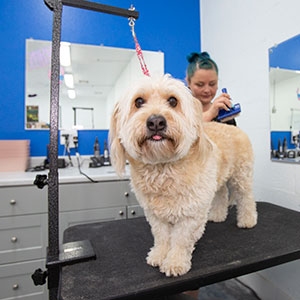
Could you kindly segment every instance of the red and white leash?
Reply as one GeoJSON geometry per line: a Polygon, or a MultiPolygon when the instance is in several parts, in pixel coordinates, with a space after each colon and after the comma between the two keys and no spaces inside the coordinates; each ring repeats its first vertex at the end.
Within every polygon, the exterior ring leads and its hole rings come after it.
{"type": "MultiPolygon", "coordinates": [[[[138,42],[134,29],[135,23],[135,19],[133,18],[129,18],[129,26],[131,27],[131,31],[135,42],[135,45],[137,56],[139,60],[142,70],[144,74],[145,75],[150,77],[150,74],[143,57],[142,50],[138,42]]],[[[135,9],[132,4],[130,10],[134,10],[135,9]]]]}

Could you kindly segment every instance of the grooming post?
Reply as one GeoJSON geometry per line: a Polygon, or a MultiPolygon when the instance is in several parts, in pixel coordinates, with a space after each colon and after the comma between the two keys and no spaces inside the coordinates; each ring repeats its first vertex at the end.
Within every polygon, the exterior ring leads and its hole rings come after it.
{"type": "MultiPolygon", "coordinates": [[[[59,237],[58,208],[58,167],[57,163],[58,159],[58,135],[59,89],[60,56],[61,27],[62,11],[62,4],[61,0],[52,1],[53,9],[53,19],[52,42],[51,71],[50,107],[50,137],[49,160],[48,191],[48,246],[47,261],[51,258],[57,260],[59,255],[59,237]]],[[[48,278],[49,300],[56,299],[58,293],[58,289],[60,266],[58,264],[52,268],[51,272],[48,272],[48,278]]]]}
{"type": "Polygon", "coordinates": [[[54,236],[49,241],[49,247],[48,254],[51,256],[56,256],[59,254],[58,237],[58,219],[57,215],[58,209],[58,167],[57,163],[58,149],[58,145],[57,141],[58,137],[58,122],[59,100],[59,81],[60,59],[61,22],[62,12],[62,4],[60,0],[54,2],[53,13],[54,13],[53,20],[53,30],[51,66],[51,79],[50,102],[50,136],[49,163],[48,198],[49,206],[48,206],[50,217],[48,221],[49,227],[48,231],[49,237],[54,236]]]}
{"type": "Polygon", "coordinates": [[[49,300],[57,300],[58,295],[60,274],[62,266],[97,258],[91,245],[90,241],[86,240],[67,243],[59,246],[59,216],[58,161],[58,133],[59,111],[59,86],[60,64],[60,52],[61,32],[62,10],[63,5],[121,16],[129,18],[137,19],[139,15],[138,11],[129,10],[82,0],[44,0],[45,4],[53,13],[52,47],[51,66],[50,110],[50,130],[49,163],[49,170],[48,179],[41,175],[37,175],[34,184],[41,188],[48,184],[48,237],[47,260],[46,264],[47,272],[40,269],[36,270],[32,277],[35,285],[44,285],[48,276],[49,300]]]}

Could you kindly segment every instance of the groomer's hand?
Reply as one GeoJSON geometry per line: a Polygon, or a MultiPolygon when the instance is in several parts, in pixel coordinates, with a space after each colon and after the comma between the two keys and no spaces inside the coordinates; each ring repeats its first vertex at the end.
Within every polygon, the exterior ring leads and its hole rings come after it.
{"type": "Polygon", "coordinates": [[[205,117],[206,121],[210,121],[214,119],[214,118],[218,116],[219,110],[224,109],[228,111],[229,111],[232,106],[230,95],[226,93],[222,93],[221,95],[216,98],[215,99],[212,104],[210,108],[205,113],[206,116],[205,117]]]}

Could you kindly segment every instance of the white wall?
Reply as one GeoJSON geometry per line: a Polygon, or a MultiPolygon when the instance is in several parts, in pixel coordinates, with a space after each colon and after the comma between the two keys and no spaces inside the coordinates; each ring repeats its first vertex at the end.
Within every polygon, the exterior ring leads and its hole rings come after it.
{"type": "MultiPolygon", "coordinates": [[[[108,95],[106,111],[107,115],[111,116],[115,103],[120,99],[127,90],[135,81],[144,76],[136,53],[134,53],[130,61],[117,80],[114,86],[108,95]]],[[[160,52],[161,51],[156,52],[152,51],[143,51],[143,55],[148,71],[149,69],[150,76],[158,76],[164,74],[164,53],[160,52]]],[[[108,119],[107,129],[109,127],[110,117],[106,119],[108,119]]]]}
{"type": "Polygon", "coordinates": [[[60,100],[61,104],[60,106],[62,115],[61,128],[65,129],[69,129],[73,128],[74,124],[74,112],[73,107],[92,108],[94,108],[93,113],[91,110],[77,109],[76,112],[76,122],[77,126],[82,126],[82,129],[93,129],[91,128],[99,129],[103,129],[107,128],[105,122],[107,118],[105,109],[106,105],[106,99],[102,97],[97,98],[93,97],[90,98],[86,97],[78,96],[74,99],[70,99],[66,96],[62,95],[60,100]],[[94,127],[92,126],[94,121],[94,127]]]}
{"type": "MultiPolygon", "coordinates": [[[[89,110],[78,109],[76,114],[77,120],[77,125],[81,125],[83,129],[92,129],[92,122],[94,122],[94,128],[99,129],[103,129],[107,128],[107,120],[105,108],[106,108],[106,99],[102,97],[96,98],[89,98],[83,97],[79,95],[74,99],[70,99],[60,91],[60,115],[62,118],[59,123],[59,127],[65,129],[72,129],[74,124],[74,112],[73,107],[83,107],[94,108],[93,113],[89,110]],[[92,113],[94,116],[92,120],[92,113]]],[[[39,96],[32,98],[26,98],[26,105],[35,105],[39,106],[39,122],[44,123],[49,123],[50,109],[50,98],[39,96]]]]}
{"type": "MultiPolygon", "coordinates": [[[[289,165],[270,161],[270,131],[268,61],[268,48],[300,33],[300,0],[200,0],[201,22],[201,41],[202,51],[208,51],[219,66],[221,86],[227,87],[229,93],[235,101],[241,103],[242,113],[237,120],[238,126],[248,133],[252,142],[255,154],[255,167],[254,190],[257,201],[271,202],[300,211],[300,165],[289,165]]],[[[263,295],[263,299],[277,300],[289,299],[300,300],[300,262],[296,262],[262,271],[245,279],[254,286],[259,294],[263,295]]]]}

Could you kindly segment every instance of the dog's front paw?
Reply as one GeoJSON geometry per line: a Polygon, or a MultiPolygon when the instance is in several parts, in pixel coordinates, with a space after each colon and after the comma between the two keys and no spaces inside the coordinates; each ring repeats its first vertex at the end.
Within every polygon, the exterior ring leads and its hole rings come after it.
{"type": "Polygon", "coordinates": [[[175,277],[183,275],[189,271],[191,267],[191,256],[185,254],[181,252],[179,253],[169,253],[168,255],[160,267],[160,272],[165,273],[167,277],[173,276],[175,277]]]}
{"type": "Polygon", "coordinates": [[[155,246],[151,248],[146,259],[147,263],[152,266],[154,267],[161,266],[161,265],[163,261],[166,257],[168,252],[168,247],[164,246],[155,246]]]}
{"type": "Polygon", "coordinates": [[[246,214],[238,216],[238,220],[237,225],[239,228],[250,228],[254,227],[257,223],[257,211],[249,213],[246,216],[246,214]]]}

